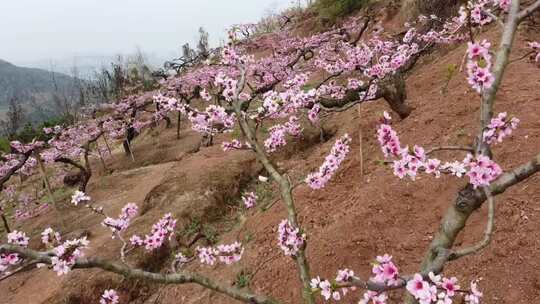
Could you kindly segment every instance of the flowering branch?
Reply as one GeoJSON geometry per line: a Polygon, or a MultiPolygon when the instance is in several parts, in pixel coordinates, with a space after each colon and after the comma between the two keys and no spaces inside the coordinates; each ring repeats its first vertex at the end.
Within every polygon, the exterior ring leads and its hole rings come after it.
{"type": "MultiPolygon", "coordinates": [[[[289,223],[293,226],[299,228],[300,226],[297,219],[297,214],[292,193],[292,187],[288,178],[280,173],[268,157],[265,151],[256,139],[254,130],[249,124],[245,114],[242,110],[242,103],[239,99],[240,89],[244,87],[245,79],[245,70],[243,66],[239,66],[241,78],[241,80],[237,86],[235,100],[233,106],[241,129],[248,141],[255,151],[257,158],[272,177],[278,183],[281,192],[281,196],[287,210],[289,223]]],[[[309,266],[305,254],[305,243],[298,251],[294,257],[298,266],[300,278],[302,282],[304,290],[303,295],[304,299],[307,304],[311,304],[315,303],[309,283],[311,278],[309,272],[309,266]]]]}
{"type": "MultiPolygon", "coordinates": [[[[139,269],[133,268],[117,263],[99,258],[79,258],[74,262],[73,269],[80,269],[97,268],[124,276],[162,284],[181,284],[194,283],[217,292],[225,294],[235,299],[246,303],[261,304],[277,304],[280,303],[268,297],[243,291],[239,289],[221,284],[199,274],[183,271],[172,274],[166,274],[150,272],[139,269]]],[[[31,259],[40,263],[51,264],[52,252],[41,252],[10,244],[4,244],[0,246],[0,253],[16,253],[23,257],[31,259]]]]}
{"type": "Polygon", "coordinates": [[[504,28],[496,58],[493,68],[493,81],[492,85],[485,89],[482,95],[480,125],[480,130],[478,138],[476,150],[477,154],[489,155],[490,153],[489,145],[483,139],[483,133],[493,116],[493,110],[496,94],[502,81],[505,69],[508,63],[510,52],[513,44],[520,18],[518,17],[520,6],[520,0],[512,0],[504,28]]]}

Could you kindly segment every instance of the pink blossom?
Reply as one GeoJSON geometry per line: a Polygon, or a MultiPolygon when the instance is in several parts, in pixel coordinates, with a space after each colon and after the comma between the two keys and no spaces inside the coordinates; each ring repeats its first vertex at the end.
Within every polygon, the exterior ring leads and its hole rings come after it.
{"type": "Polygon", "coordinates": [[[21,231],[20,231],[15,230],[7,234],[7,242],[10,244],[19,245],[17,246],[27,247],[29,242],[29,237],[27,237],[25,233],[21,231]]]}
{"type": "Polygon", "coordinates": [[[255,206],[256,202],[256,201],[258,198],[254,192],[247,192],[242,198],[242,200],[246,208],[249,209],[255,206]]]}
{"type": "Polygon", "coordinates": [[[279,235],[278,238],[278,244],[283,251],[285,255],[290,256],[295,256],[298,252],[303,246],[305,241],[305,236],[300,232],[299,228],[292,226],[288,220],[284,219],[279,225],[278,230],[279,235]]]}
{"type": "Polygon", "coordinates": [[[506,112],[502,112],[497,115],[497,117],[492,118],[483,135],[483,139],[487,144],[500,143],[506,137],[511,135],[512,131],[516,129],[519,123],[519,119],[513,117],[509,119],[506,112]]]}
{"type": "Polygon", "coordinates": [[[460,286],[456,284],[458,282],[457,278],[453,277],[449,278],[451,279],[445,278],[442,279],[441,287],[445,290],[447,295],[450,297],[454,296],[456,292],[456,291],[460,289],[460,286]]]}
{"type": "Polygon", "coordinates": [[[270,135],[265,141],[264,144],[268,152],[274,152],[280,147],[286,145],[286,141],[285,138],[287,134],[294,136],[299,136],[302,131],[301,127],[296,116],[290,116],[289,121],[282,125],[278,124],[274,126],[269,129],[270,135]]]}
{"type": "Polygon", "coordinates": [[[358,304],[370,304],[368,303],[375,304],[385,304],[387,303],[388,297],[385,293],[378,294],[377,292],[371,291],[366,291],[363,296],[363,299],[360,300],[358,304]]]}
{"type": "Polygon", "coordinates": [[[503,11],[508,12],[508,11],[510,8],[511,0],[495,0],[498,1],[498,5],[503,11]]]}
{"type": "Polygon", "coordinates": [[[144,245],[146,250],[154,250],[161,247],[164,243],[170,239],[174,233],[174,230],[176,226],[176,219],[173,218],[171,213],[167,213],[156,223],[152,227],[151,233],[145,236],[144,240],[140,237],[136,235],[132,236],[130,239],[131,244],[135,245],[140,246],[144,245]]]}
{"type": "Polygon", "coordinates": [[[199,259],[202,264],[214,265],[217,259],[216,258],[217,254],[218,254],[217,250],[211,247],[197,247],[196,250],[198,254],[199,259]]]}
{"type": "Polygon", "coordinates": [[[442,169],[450,170],[448,171],[453,175],[458,177],[462,177],[467,171],[464,164],[460,162],[456,161],[452,162],[453,163],[448,162],[441,166],[441,170],[442,169]]]}
{"type": "Polygon", "coordinates": [[[200,92],[200,96],[203,100],[207,101],[211,101],[212,97],[211,96],[206,90],[207,89],[202,89],[200,92]]]}
{"type": "Polygon", "coordinates": [[[468,43],[468,56],[467,71],[469,84],[479,93],[491,87],[494,81],[494,77],[490,71],[491,65],[491,56],[489,53],[490,43],[484,39],[481,43],[468,43]]]}
{"type": "Polygon", "coordinates": [[[239,140],[235,139],[234,139],[230,142],[224,141],[222,144],[223,151],[227,152],[228,151],[236,149],[240,149],[242,148],[242,144],[239,140]]]}
{"type": "Polygon", "coordinates": [[[319,113],[321,109],[319,104],[315,104],[310,110],[308,113],[308,119],[313,123],[314,123],[318,122],[319,118],[319,113]]]}
{"type": "MultiPolygon", "coordinates": [[[[316,277],[318,278],[313,278],[310,283],[310,287],[313,289],[319,289],[321,293],[325,300],[328,300],[334,296],[334,293],[332,289],[331,283],[327,280],[321,280],[320,277],[316,277]]],[[[338,296],[339,298],[339,294],[338,292],[338,296]]]]}
{"type": "Polygon", "coordinates": [[[483,293],[478,290],[477,286],[477,282],[473,281],[470,285],[471,291],[468,295],[465,296],[465,302],[471,304],[480,304],[480,300],[483,296],[483,293]]]}
{"type": "Polygon", "coordinates": [[[482,186],[487,186],[501,174],[502,174],[502,170],[499,165],[494,162],[486,156],[480,155],[476,159],[472,159],[472,155],[468,155],[464,163],[466,163],[469,168],[467,175],[470,179],[470,183],[476,188],[482,186]]]}
{"type": "Polygon", "coordinates": [[[71,203],[77,206],[79,203],[92,200],[92,199],[83,192],[78,190],[74,192],[71,199],[71,203]]]}
{"type": "Polygon", "coordinates": [[[130,222],[136,215],[138,211],[138,206],[133,203],[129,203],[124,206],[118,218],[113,218],[107,217],[102,221],[102,225],[110,228],[113,233],[113,239],[114,237],[114,233],[117,233],[123,231],[128,228],[130,222]]]}
{"type": "Polygon", "coordinates": [[[60,233],[55,231],[51,228],[49,227],[44,230],[41,234],[41,239],[42,243],[46,245],[46,246],[53,245],[57,244],[61,242],[61,238],[60,233]]]}
{"type": "Polygon", "coordinates": [[[189,262],[191,260],[182,253],[177,253],[174,258],[175,262],[176,265],[180,265],[181,266],[189,262]]]}
{"type": "Polygon", "coordinates": [[[100,302],[100,304],[118,304],[119,302],[119,297],[116,291],[112,289],[108,289],[110,290],[105,290],[101,297],[100,302]]]}
{"type": "Polygon", "coordinates": [[[398,269],[391,260],[392,260],[392,257],[387,255],[377,257],[377,263],[373,264],[372,273],[376,276],[371,279],[375,282],[383,283],[390,286],[394,286],[399,284],[400,279],[399,278],[399,273],[398,269]]]}
{"type": "Polygon", "coordinates": [[[197,247],[198,256],[201,263],[203,264],[214,265],[218,260],[224,264],[229,265],[239,261],[241,258],[244,250],[242,246],[238,241],[229,245],[219,245],[215,247],[197,247]]]}
{"type": "Polygon", "coordinates": [[[76,260],[83,255],[82,249],[87,248],[89,243],[85,236],[84,238],[69,240],[64,242],[53,249],[54,255],[51,259],[51,264],[54,270],[58,276],[63,275],[68,273],[75,264],[76,260]]]}
{"type": "Polygon", "coordinates": [[[428,159],[428,160],[425,166],[425,172],[429,174],[434,174],[436,178],[439,178],[440,176],[440,167],[441,161],[437,159],[428,159]]]}
{"type": "Polygon", "coordinates": [[[412,280],[408,281],[406,287],[407,291],[412,295],[418,300],[419,300],[420,304],[428,304],[435,300],[437,296],[436,297],[437,290],[436,286],[431,286],[428,282],[424,280],[420,274],[415,274],[412,280]]]}
{"type": "Polygon", "coordinates": [[[218,245],[216,248],[218,253],[218,257],[219,261],[227,265],[229,265],[239,261],[241,259],[244,249],[240,243],[239,242],[235,242],[231,244],[226,244],[218,245]]]}
{"type": "Polygon", "coordinates": [[[330,180],[346,157],[350,150],[349,146],[351,139],[348,134],[346,134],[338,139],[335,143],[329,155],[326,157],[324,162],[321,166],[317,172],[311,173],[306,177],[305,182],[313,189],[320,189],[324,187],[329,180],[330,180]]]}

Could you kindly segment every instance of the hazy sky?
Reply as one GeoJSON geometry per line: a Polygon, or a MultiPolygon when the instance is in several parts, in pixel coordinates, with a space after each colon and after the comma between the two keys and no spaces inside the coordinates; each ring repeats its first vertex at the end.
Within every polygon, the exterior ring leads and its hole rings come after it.
{"type": "Polygon", "coordinates": [[[195,40],[198,27],[203,25],[209,32],[213,43],[224,37],[226,26],[237,23],[255,21],[270,9],[279,10],[290,4],[292,0],[0,0],[0,58],[18,64],[24,64],[29,62],[67,57],[93,55],[108,55],[131,52],[139,45],[145,52],[166,56],[179,49],[181,44],[195,40]]]}

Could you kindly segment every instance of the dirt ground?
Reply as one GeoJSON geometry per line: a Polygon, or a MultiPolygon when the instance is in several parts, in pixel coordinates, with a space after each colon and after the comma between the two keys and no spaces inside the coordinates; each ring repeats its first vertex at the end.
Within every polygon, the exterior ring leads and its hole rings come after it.
{"type": "MultiPolygon", "coordinates": [[[[126,202],[135,202],[144,210],[126,234],[143,233],[166,212],[172,212],[179,220],[178,229],[180,238],[189,239],[188,228],[195,222],[202,222],[213,233],[206,233],[202,243],[216,237],[220,242],[243,241],[246,249],[242,259],[237,265],[209,267],[189,266],[189,270],[198,271],[231,284],[238,284],[239,273],[252,273],[248,288],[256,292],[270,295],[287,303],[299,303],[301,297],[298,279],[293,260],[282,255],[277,245],[277,225],[287,215],[279,201],[267,211],[259,209],[243,213],[238,207],[240,193],[246,189],[271,191],[272,185],[263,190],[256,180],[262,169],[249,152],[222,152],[219,143],[212,147],[198,147],[198,135],[185,128],[177,142],[174,128],[143,135],[134,142],[135,164],[117,149],[109,163],[114,172],[108,175],[101,172],[92,179],[88,193],[111,214],[116,215],[126,202]]],[[[320,165],[337,137],[347,133],[353,138],[351,152],[337,174],[323,190],[314,191],[304,185],[296,188],[294,193],[301,222],[309,237],[307,255],[311,265],[312,276],[335,277],[337,269],[349,268],[362,277],[370,276],[370,263],[378,254],[392,254],[402,274],[417,271],[424,252],[437,229],[441,218],[466,180],[448,177],[437,179],[425,176],[414,182],[400,180],[392,174],[391,169],[377,163],[382,157],[375,135],[379,115],[389,107],[380,100],[325,119],[324,127],[336,134],[324,144],[315,142],[278,154],[276,161],[295,178],[300,178],[320,165]],[[362,132],[364,169],[361,175],[359,128],[362,132]]],[[[485,295],[485,303],[533,304],[540,295],[540,240],[537,236],[540,226],[540,175],[537,174],[497,197],[496,228],[492,244],[480,253],[449,264],[444,273],[458,277],[463,287],[473,278],[482,278],[480,286],[485,295]]],[[[446,85],[445,74],[450,63],[460,65],[465,48],[443,50],[423,60],[407,81],[409,104],[415,108],[411,116],[402,121],[395,119],[394,128],[399,132],[402,144],[429,146],[468,144],[477,131],[475,122],[479,114],[478,96],[466,84],[463,74],[457,74],[446,85]]],[[[103,288],[118,288],[123,303],[236,303],[232,300],[194,285],[176,286],[161,286],[128,280],[100,271],[75,271],[62,277],[44,269],[35,269],[0,282],[0,303],[11,304],[72,303],[96,303],[103,288]]],[[[510,65],[495,107],[496,113],[506,111],[522,121],[512,137],[494,147],[494,159],[506,170],[530,159],[540,151],[540,70],[529,62],[520,61],[510,65]]],[[[87,254],[117,259],[119,245],[95,216],[80,208],[64,207],[67,224],[72,232],[89,231],[91,247],[87,254]]],[[[483,234],[486,212],[485,206],[472,217],[456,245],[463,246],[479,240],[483,234]]],[[[166,271],[169,252],[146,255],[143,251],[129,254],[127,259],[138,265],[166,271]]],[[[34,238],[56,216],[52,211],[34,220],[23,223],[21,229],[34,232],[34,238]]],[[[512,59],[522,54],[529,34],[520,33],[512,59]]],[[[341,303],[357,303],[359,291],[343,299],[341,303]]],[[[442,159],[462,158],[462,154],[443,154],[442,159]]],[[[490,31],[484,35],[493,41],[497,35],[490,31]]],[[[393,293],[393,298],[398,299],[400,293],[393,293]]]]}

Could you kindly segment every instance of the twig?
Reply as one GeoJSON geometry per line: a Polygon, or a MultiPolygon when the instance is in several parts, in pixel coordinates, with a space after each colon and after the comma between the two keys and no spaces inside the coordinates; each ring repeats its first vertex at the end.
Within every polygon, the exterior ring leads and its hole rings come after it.
{"type": "Polygon", "coordinates": [[[540,9],[540,0],[538,0],[526,8],[519,12],[518,17],[519,22],[524,21],[522,20],[526,18],[530,15],[535,11],[539,9],[540,9]]]}
{"type": "Polygon", "coordinates": [[[494,20],[502,27],[504,27],[504,23],[500,20],[498,16],[494,15],[494,14],[487,10],[486,10],[481,11],[486,14],[494,20]]]}
{"type": "Polygon", "coordinates": [[[474,152],[474,148],[470,146],[438,146],[440,147],[435,147],[427,151],[426,154],[428,155],[438,151],[459,151],[474,152]]]}
{"type": "Polygon", "coordinates": [[[524,59],[530,56],[531,55],[537,53],[534,51],[530,51],[528,52],[524,55],[515,59],[510,60],[509,63],[510,64],[524,59]]]}
{"type": "Polygon", "coordinates": [[[27,264],[24,265],[1,277],[0,278],[0,282],[18,273],[26,271],[34,268],[32,267],[38,263],[36,261],[32,261],[27,264]]]}

